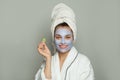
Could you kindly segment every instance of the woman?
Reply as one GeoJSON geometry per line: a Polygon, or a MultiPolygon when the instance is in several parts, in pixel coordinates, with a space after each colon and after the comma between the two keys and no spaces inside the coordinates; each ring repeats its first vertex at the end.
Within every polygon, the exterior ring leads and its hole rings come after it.
{"type": "Polygon", "coordinates": [[[51,51],[50,51],[45,43],[46,42],[41,42],[39,45],[38,49],[39,53],[45,57],[46,59],[46,61],[44,65],[43,63],[41,67],[38,71],[36,75],[35,80],[40,80],[41,77],[42,79],[43,80],[94,80],[94,75],[92,67],[90,62],[88,58],[84,55],[78,52],[73,45],[76,39],[76,28],[75,17],[74,13],[71,8],[62,3],[61,3],[57,5],[56,5],[54,9],[53,8],[52,17],[52,24],[51,28],[53,40],[56,48],[56,52],[52,57],[51,55],[51,51]]]}

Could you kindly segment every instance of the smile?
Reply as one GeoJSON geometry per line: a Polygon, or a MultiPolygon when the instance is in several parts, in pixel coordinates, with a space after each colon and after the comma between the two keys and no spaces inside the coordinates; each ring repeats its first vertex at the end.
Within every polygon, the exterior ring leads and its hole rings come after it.
{"type": "Polygon", "coordinates": [[[65,45],[63,44],[58,46],[62,49],[69,47],[67,46],[69,45],[65,45]]]}

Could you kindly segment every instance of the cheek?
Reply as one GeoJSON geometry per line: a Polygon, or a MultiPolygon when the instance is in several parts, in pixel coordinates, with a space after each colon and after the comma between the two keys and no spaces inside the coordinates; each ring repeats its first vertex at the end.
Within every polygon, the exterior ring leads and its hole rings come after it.
{"type": "MultiPolygon", "coordinates": [[[[70,45],[74,42],[73,41],[72,39],[68,40],[64,40],[65,44],[70,45]]],[[[58,45],[62,43],[62,40],[58,40],[56,39],[54,40],[56,45],[58,45]]]]}
{"type": "Polygon", "coordinates": [[[61,40],[58,40],[56,39],[54,40],[55,44],[60,44],[61,42],[61,40]]]}
{"type": "Polygon", "coordinates": [[[71,40],[65,40],[66,44],[71,45],[73,42],[72,38],[71,40]]]}

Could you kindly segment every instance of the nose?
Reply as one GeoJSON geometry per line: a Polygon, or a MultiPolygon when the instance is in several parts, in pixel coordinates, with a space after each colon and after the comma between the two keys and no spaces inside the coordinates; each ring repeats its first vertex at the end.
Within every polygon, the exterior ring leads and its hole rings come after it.
{"type": "Polygon", "coordinates": [[[62,37],[61,43],[64,44],[65,43],[65,39],[63,38],[62,37]]]}

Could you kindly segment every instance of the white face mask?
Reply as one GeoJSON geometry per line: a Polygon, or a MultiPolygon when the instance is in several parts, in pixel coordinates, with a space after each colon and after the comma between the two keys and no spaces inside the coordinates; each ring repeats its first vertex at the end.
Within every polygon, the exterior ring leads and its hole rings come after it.
{"type": "Polygon", "coordinates": [[[70,29],[64,28],[58,28],[55,33],[55,43],[56,47],[59,52],[64,53],[68,51],[72,48],[73,44],[73,40],[72,31],[70,29]]]}

